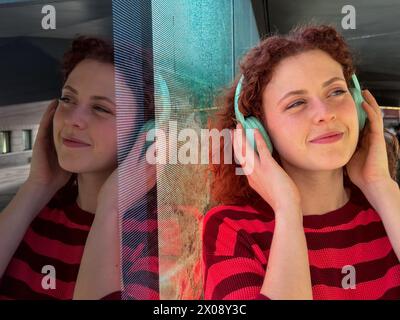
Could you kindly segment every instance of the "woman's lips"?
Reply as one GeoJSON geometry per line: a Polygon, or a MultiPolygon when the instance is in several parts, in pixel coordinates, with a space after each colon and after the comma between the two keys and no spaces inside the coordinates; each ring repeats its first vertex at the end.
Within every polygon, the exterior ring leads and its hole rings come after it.
{"type": "Polygon", "coordinates": [[[79,148],[90,147],[90,145],[82,142],[74,141],[76,140],[71,140],[64,138],[62,140],[64,145],[68,147],[75,148],[79,148]]]}
{"type": "Polygon", "coordinates": [[[343,138],[343,133],[339,133],[327,137],[316,139],[309,142],[313,143],[322,144],[332,143],[337,141],[343,138]]]}

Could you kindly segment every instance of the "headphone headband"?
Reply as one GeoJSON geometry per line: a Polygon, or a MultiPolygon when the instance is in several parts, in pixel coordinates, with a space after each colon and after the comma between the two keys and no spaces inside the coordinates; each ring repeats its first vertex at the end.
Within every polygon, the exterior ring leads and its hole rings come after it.
{"type": "Polygon", "coordinates": [[[239,100],[241,92],[242,85],[244,78],[243,74],[240,78],[236,87],[234,100],[234,104],[235,114],[238,121],[242,123],[245,120],[243,114],[240,112],[239,107],[239,100]]]}

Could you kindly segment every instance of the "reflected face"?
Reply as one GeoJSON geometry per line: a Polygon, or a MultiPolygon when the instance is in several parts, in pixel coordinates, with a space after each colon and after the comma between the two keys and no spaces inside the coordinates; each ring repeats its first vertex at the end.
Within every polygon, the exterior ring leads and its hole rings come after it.
{"type": "Polygon", "coordinates": [[[276,68],[271,80],[263,91],[262,103],[265,116],[264,122],[273,144],[280,156],[283,166],[288,165],[306,170],[330,170],[342,167],[349,161],[355,150],[357,145],[359,130],[356,107],[344,77],[341,65],[324,52],[320,50],[313,50],[284,59],[276,68]],[[331,135],[331,137],[317,139],[323,135],[331,135]]]}
{"type": "Polygon", "coordinates": [[[53,120],[53,136],[60,166],[65,170],[76,173],[96,172],[113,170],[117,164],[116,112],[114,74],[114,65],[89,59],[85,59],[76,66],[70,74],[62,90],[62,95],[53,120]]]}

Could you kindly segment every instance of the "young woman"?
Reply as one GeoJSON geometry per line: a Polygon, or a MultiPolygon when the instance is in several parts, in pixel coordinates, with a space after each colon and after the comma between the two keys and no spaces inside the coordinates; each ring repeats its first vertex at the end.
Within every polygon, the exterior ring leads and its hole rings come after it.
{"type": "MultiPolygon", "coordinates": [[[[204,293],[206,299],[400,299],[400,191],[395,179],[398,145],[386,144],[382,116],[378,105],[369,91],[362,91],[365,102],[361,105],[368,117],[366,127],[360,133],[356,106],[349,89],[354,68],[348,46],[335,29],[328,26],[311,26],[296,29],[286,36],[273,36],[264,40],[247,54],[241,66],[243,81],[238,107],[245,116],[253,115],[262,122],[271,139],[274,149],[272,155],[259,131],[254,131],[258,154],[253,151],[242,130],[235,130],[233,137],[234,154],[244,168],[250,164],[244,175],[235,175],[236,164],[213,164],[212,197],[221,204],[205,215],[203,232],[204,293]]],[[[235,118],[234,101],[237,81],[225,96],[223,109],[216,121],[215,128],[242,129],[235,118]]]]}
{"type": "MultiPolygon", "coordinates": [[[[126,86],[124,75],[115,71],[113,46],[107,42],[96,38],[80,37],[73,41],[72,48],[65,54],[63,62],[64,80],[61,98],[51,103],[42,117],[34,147],[29,177],[9,204],[0,215],[0,299],[84,299],[121,298],[119,211],[125,212],[143,194],[131,189],[129,195],[123,197],[124,205],[117,205],[117,149],[116,88],[125,93],[124,103],[128,103],[124,121],[126,131],[121,133],[122,141],[132,140],[129,136],[136,120],[132,113],[133,97],[127,98],[126,93],[131,91],[126,86]]],[[[144,135],[127,155],[125,161],[118,168],[121,173],[120,177],[127,186],[142,178],[132,172],[132,167],[140,168],[142,173],[149,173],[148,167],[142,165],[137,156],[144,145],[144,135]]],[[[135,259],[143,258],[141,252],[136,250],[135,259]]],[[[129,256],[131,262],[135,257],[129,256]]]]}

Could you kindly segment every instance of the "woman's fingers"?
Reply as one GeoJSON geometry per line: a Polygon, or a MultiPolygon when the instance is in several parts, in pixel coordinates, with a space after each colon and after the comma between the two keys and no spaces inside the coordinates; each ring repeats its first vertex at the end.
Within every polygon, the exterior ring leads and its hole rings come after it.
{"type": "Polygon", "coordinates": [[[49,137],[49,131],[52,126],[52,121],[56,108],[58,104],[58,99],[54,99],[49,105],[43,115],[40,122],[36,140],[37,139],[39,140],[44,139],[48,139],[49,137]]]}
{"type": "Polygon", "coordinates": [[[235,157],[238,161],[240,165],[244,165],[243,164],[241,160],[244,160],[242,155],[243,153],[242,146],[239,142],[239,138],[241,141],[242,137],[239,133],[238,127],[239,129],[239,124],[238,124],[235,129],[232,130],[232,140],[234,155],[235,157]]]}
{"type": "Polygon", "coordinates": [[[376,100],[369,90],[363,90],[363,96],[367,103],[371,106],[373,111],[378,115],[380,116],[381,114],[381,112],[378,104],[376,100]]]}
{"type": "Polygon", "coordinates": [[[255,166],[258,165],[258,159],[256,154],[246,137],[245,133],[242,126],[239,123],[234,131],[233,147],[235,156],[239,163],[242,167],[245,175],[249,175],[253,173],[255,166]]]}
{"type": "Polygon", "coordinates": [[[146,142],[146,132],[142,132],[144,133],[139,134],[135,142],[124,162],[126,164],[129,166],[133,163],[136,163],[141,156],[142,156],[144,147],[146,142]]]}
{"type": "Polygon", "coordinates": [[[370,126],[373,132],[378,132],[383,131],[383,121],[380,108],[372,94],[367,90],[363,90],[363,96],[365,100],[362,104],[362,106],[366,113],[370,123],[370,126]]]}
{"type": "Polygon", "coordinates": [[[263,161],[271,157],[271,155],[266,143],[263,137],[257,128],[254,130],[255,142],[257,147],[258,155],[260,159],[260,161],[263,161]]]}

